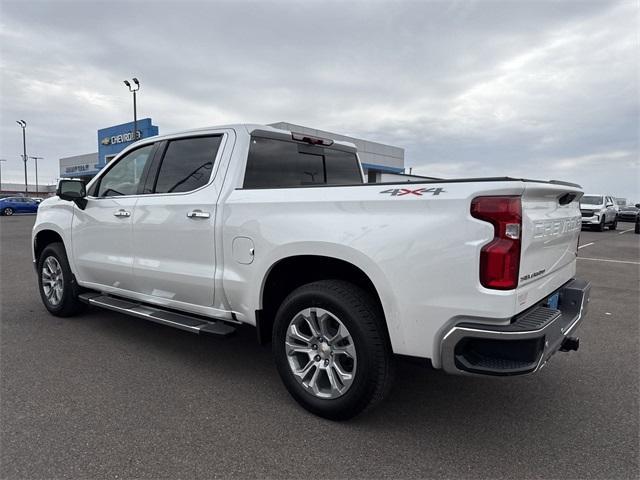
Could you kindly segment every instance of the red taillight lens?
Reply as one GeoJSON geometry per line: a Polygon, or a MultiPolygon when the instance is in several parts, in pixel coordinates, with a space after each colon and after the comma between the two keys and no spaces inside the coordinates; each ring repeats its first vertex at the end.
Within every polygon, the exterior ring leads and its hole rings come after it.
{"type": "Polygon", "coordinates": [[[521,200],[519,196],[488,196],[475,198],[471,204],[471,215],[475,218],[491,223],[494,227],[494,239],[481,249],[480,262],[480,283],[487,288],[505,290],[517,288],[518,281],[521,243],[521,227],[522,223],[521,206],[521,200]]]}

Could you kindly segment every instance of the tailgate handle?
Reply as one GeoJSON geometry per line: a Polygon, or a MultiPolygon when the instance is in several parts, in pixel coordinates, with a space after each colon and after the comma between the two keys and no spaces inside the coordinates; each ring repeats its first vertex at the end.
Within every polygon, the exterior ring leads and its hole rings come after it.
{"type": "Polygon", "coordinates": [[[577,194],[573,192],[569,193],[567,193],[559,197],[558,201],[560,205],[565,205],[569,204],[576,198],[577,194]]]}

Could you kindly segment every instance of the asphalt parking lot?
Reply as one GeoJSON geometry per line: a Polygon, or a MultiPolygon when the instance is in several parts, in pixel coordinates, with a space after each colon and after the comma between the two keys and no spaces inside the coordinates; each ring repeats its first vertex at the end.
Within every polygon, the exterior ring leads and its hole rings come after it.
{"type": "Polygon", "coordinates": [[[309,478],[639,478],[639,342],[640,236],[633,233],[632,224],[619,223],[618,231],[582,232],[578,276],[593,282],[592,301],[588,317],[580,330],[580,351],[558,354],[538,375],[514,378],[471,378],[450,376],[407,362],[400,363],[394,391],[381,407],[348,423],[329,422],[307,413],[288,396],[278,377],[268,348],[256,345],[254,331],[248,328],[229,340],[194,335],[111,312],[93,309],[76,318],[61,319],[50,316],[41,304],[30,256],[30,232],[35,216],[0,217],[1,314],[0,361],[0,478],[5,479],[74,478],[208,478],[212,477],[309,478]]]}

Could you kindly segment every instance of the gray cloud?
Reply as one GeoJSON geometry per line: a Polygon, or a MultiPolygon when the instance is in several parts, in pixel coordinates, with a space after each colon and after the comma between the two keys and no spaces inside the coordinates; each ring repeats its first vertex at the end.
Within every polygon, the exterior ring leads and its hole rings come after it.
{"type": "Polygon", "coordinates": [[[57,158],[96,150],[96,129],[128,120],[131,116],[130,99],[121,79],[135,75],[141,79],[140,116],[151,116],[163,131],[241,121],[268,122],[284,120],[403,146],[407,151],[407,165],[419,173],[446,176],[504,175],[567,179],[583,184],[587,190],[607,192],[640,200],[638,52],[638,7],[636,2],[355,2],[347,4],[335,2],[4,2],[0,21],[2,76],[0,107],[0,156],[9,160],[3,167],[3,178],[21,179],[21,137],[14,119],[23,118],[29,123],[29,154],[47,157],[39,166],[45,181],[57,177],[57,158]]]}

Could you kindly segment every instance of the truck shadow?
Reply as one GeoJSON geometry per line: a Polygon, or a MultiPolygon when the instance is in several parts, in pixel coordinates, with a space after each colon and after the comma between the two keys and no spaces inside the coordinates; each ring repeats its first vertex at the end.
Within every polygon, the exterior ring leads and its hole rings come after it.
{"type": "MultiPolygon", "coordinates": [[[[550,422],[561,422],[578,398],[574,387],[570,387],[569,378],[576,375],[569,366],[555,358],[553,363],[534,376],[505,378],[452,376],[427,366],[398,358],[396,362],[396,376],[393,389],[384,402],[376,408],[345,424],[330,422],[334,426],[349,425],[381,432],[387,427],[395,429],[402,425],[411,429],[428,427],[430,431],[439,426],[447,429],[476,430],[477,435],[489,434],[486,429],[490,427],[492,437],[497,432],[517,434],[513,429],[529,422],[538,423],[541,417],[550,422]]],[[[274,401],[270,408],[294,410],[295,416],[312,417],[314,422],[327,422],[309,414],[292,401],[281,384],[271,353],[271,345],[261,346],[257,343],[255,329],[243,325],[233,337],[225,339],[204,335],[196,335],[112,312],[92,308],[81,320],[91,321],[96,329],[114,338],[114,342],[126,341],[140,345],[140,350],[163,354],[163,362],[188,365],[189,369],[197,369],[200,377],[212,383],[221,382],[226,383],[233,377],[231,389],[253,389],[256,394],[265,395],[265,402],[274,401]],[[255,392],[258,385],[263,391],[255,392]]]]}

